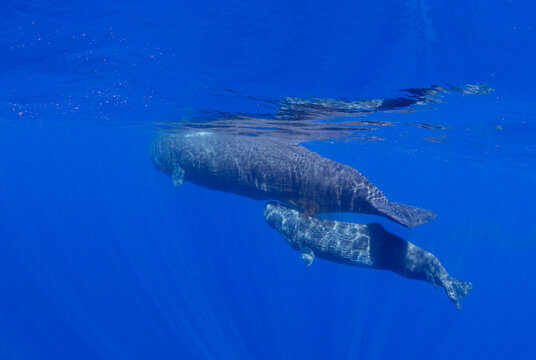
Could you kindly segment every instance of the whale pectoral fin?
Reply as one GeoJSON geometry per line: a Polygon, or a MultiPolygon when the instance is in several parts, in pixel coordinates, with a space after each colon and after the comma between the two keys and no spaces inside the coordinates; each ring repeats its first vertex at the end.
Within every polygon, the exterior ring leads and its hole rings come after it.
{"type": "Polygon", "coordinates": [[[314,259],[314,254],[313,250],[308,247],[304,246],[303,245],[300,249],[301,258],[307,266],[309,266],[313,263],[314,259]]]}
{"type": "Polygon", "coordinates": [[[184,179],[184,176],[185,172],[184,171],[180,166],[176,166],[173,171],[172,176],[173,183],[175,187],[179,188],[182,184],[184,179]]]}

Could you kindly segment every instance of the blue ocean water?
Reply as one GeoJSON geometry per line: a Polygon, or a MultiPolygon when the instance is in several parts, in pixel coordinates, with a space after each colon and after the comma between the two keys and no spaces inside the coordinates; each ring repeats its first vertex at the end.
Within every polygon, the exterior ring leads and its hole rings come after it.
{"type": "MultiPolygon", "coordinates": [[[[528,1],[447,2],[417,1],[264,1],[114,1],[3,0],[0,14],[0,359],[533,359],[536,352],[536,291],[532,287],[536,266],[536,231],[533,204],[536,197],[536,106],[534,94],[536,51],[534,4],[528,1]],[[411,231],[379,217],[352,214],[327,216],[353,222],[380,222],[390,231],[435,254],[452,276],[474,283],[459,312],[440,289],[384,271],[355,268],[318,259],[309,267],[262,218],[263,202],[186,183],[179,189],[150,163],[149,150],[154,135],[166,128],[233,118],[240,124],[274,116],[289,99],[308,99],[307,113],[316,114],[323,98],[351,105],[355,99],[408,98],[403,89],[436,86],[447,88],[421,104],[374,113],[331,114],[332,121],[359,120],[351,139],[325,136],[302,144],[309,149],[359,170],[393,200],[433,210],[438,218],[411,231]],[[486,84],[495,90],[473,95],[466,84],[486,84]],[[457,92],[448,83],[466,90],[457,92]]],[[[286,127],[278,135],[292,137],[286,127]]]]}

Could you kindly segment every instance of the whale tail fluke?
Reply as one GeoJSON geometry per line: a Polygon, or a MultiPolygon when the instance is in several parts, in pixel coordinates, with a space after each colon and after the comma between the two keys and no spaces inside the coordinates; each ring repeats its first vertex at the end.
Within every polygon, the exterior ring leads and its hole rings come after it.
{"type": "Polygon", "coordinates": [[[449,276],[443,281],[442,280],[442,285],[448,297],[452,300],[459,310],[461,310],[460,299],[466,296],[472,288],[472,283],[464,281],[459,280],[449,276]]]}
{"type": "Polygon", "coordinates": [[[435,218],[436,214],[429,210],[419,208],[408,205],[403,204],[394,202],[388,202],[379,208],[380,213],[386,217],[400,224],[409,228],[414,228],[414,227],[425,223],[435,218]]]}

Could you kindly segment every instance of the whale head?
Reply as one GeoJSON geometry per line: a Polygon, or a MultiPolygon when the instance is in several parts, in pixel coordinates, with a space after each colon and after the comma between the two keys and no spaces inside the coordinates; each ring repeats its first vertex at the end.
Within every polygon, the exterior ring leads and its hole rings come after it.
{"type": "Polygon", "coordinates": [[[268,225],[279,232],[291,246],[294,246],[296,242],[296,232],[305,219],[303,217],[300,212],[285,205],[271,201],[265,205],[264,212],[264,218],[268,225]]]}
{"type": "Polygon", "coordinates": [[[169,145],[172,140],[171,135],[167,134],[162,134],[155,137],[152,144],[150,152],[150,157],[155,168],[160,171],[164,172],[166,175],[171,176],[173,172],[174,166],[174,162],[173,153],[171,152],[172,146],[169,145]]]}
{"type": "Polygon", "coordinates": [[[281,229],[284,219],[284,214],[282,213],[283,207],[279,204],[275,202],[271,201],[265,205],[264,210],[264,217],[266,221],[272,228],[277,229],[281,229]]]}

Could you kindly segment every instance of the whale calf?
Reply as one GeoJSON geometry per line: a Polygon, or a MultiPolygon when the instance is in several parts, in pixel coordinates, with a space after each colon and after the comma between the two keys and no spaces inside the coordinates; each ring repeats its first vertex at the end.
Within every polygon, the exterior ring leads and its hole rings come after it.
{"type": "Polygon", "coordinates": [[[297,211],[281,204],[270,202],[265,205],[264,215],[266,222],[280,233],[290,246],[299,251],[306,265],[311,265],[315,257],[318,257],[344,264],[377,269],[389,270],[407,278],[421,280],[443,287],[447,295],[461,311],[460,301],[472,288],[472,283],[452,278],[434,255],[399,237],[386,231],[380,224],[374,223],[364,225],[321,219],[314,217],[305,218],[297,211]]]}
{"type": "Polygon", "coordinates": [[[424,223],[436,217],[431,211],[389,201],[378,188],[355,169],[324,157],[301,146],[271,138],[198,131],[167,132],[157,136],[152,145],[151,158],[156,168],[171,176],[175,185],[180,186],[185,180],[212,189],[234,193],[259,200],[277,200],[291,205],[309,215],[325,212],[355,212],[382,216],[410,228],[424,223]]]}

